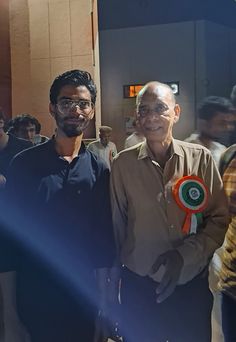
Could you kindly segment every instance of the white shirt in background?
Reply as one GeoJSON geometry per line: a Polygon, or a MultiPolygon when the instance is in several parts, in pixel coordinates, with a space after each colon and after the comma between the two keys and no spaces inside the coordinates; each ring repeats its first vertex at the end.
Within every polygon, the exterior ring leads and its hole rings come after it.
{"type": "MultiPolygon", "coordinates": [[[[219,167],[219,164],[222,153],[226,150],[226,146],[215,141],[212,141],[209,147],[208,148],[210,151],[216,163],[217,167],[219,167]]],[[[194,133],[184,140],[187,142],[199,144],[203,146],[204,146],[200,139],[199,138],[199,134],[195,133],[194,133]]]]}
{"type": "Polygon", "coordinates": [[[145,137],[143,135],[139,134],[136,132],[135,132],[126,138],[124,147],[125,149],[133,146],[144,141],[145,139],[145,137]]]}
{"type": "Polygon", "coordinates": [[[113,142],[109,142],[107,146],[105,147],[101,144],[100,139],[90,143],[87,148],[92,152],[96,154],[99,158],[103,159],[107,165],[109,169],[110,171],[111,169],[111,164],[114,158],[117,153],[117,149],[115,144],[113,142]]]}

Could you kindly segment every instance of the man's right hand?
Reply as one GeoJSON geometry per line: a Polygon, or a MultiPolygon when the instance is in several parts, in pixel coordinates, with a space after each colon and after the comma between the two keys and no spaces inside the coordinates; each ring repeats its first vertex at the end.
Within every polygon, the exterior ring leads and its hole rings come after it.
{"type": "Polygon", "coordinates": [[[173,293],[177,285],[184,262],[182,257],[177,250],[170,250],[158,257],[156,261],[152,267],[151,274],[155,274],[163,264],[165,267],[165,272],[156,290],[157,296],[157,303],[161,303],[173,293]]]}

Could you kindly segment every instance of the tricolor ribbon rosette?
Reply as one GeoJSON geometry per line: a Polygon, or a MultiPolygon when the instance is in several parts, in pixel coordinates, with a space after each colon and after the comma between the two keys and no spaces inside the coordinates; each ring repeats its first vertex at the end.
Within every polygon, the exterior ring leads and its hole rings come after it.
{"type": "Polygon", "coordinates": [[[193,233],[196,232],[197,224],[197,218],[198,214],[202,212],[207,206],[208,202],[208,190],[202,179],[196,176],[185,176],[178,180],[173,187],[172,191],[176,202],[180,208],[186,212],[186,216],[185,221],[182,228],[182,232],[185,234],[193,233]]]}

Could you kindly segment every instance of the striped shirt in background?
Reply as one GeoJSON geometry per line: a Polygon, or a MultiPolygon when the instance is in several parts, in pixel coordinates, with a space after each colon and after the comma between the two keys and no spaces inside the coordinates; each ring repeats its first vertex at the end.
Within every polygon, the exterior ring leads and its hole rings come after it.
{"type": "Polygon", "coordinates": [[[225,240],[223,253],[222,258],[222,268],[220,274],[220,289],[236,299],[236,145],[231,145],[222,156],[221,161],[221,170],[223,174],[223,181],[226,194],[228,198],[229,203],[229,207],[231,218],[231,223],[230,223],[227,231],[225,240]]]}

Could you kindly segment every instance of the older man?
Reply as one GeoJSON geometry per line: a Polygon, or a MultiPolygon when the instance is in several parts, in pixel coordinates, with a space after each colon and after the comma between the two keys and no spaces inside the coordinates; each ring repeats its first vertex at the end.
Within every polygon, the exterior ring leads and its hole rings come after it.
{"type": "Polygon", "coordinates": [[[108,126],[101,126],[99,129],[99,139],[96,140],[92,142],[88,145],[88,149],[92,152],[94,152],[98,157],[104,161],[109,169],[111,169],[111,165],[115,156],[117,153],[117,149],[115,144],[111,141],[110,141],[112,133],[112,128],[108,126]]]}
{"type": "Polygon", "coordinates": [[[113,163],[111,185],[113,215],[116,239],[122,271],[121,291],[122,317],[121,327],[123,334],[128,342],[141,341],[150,342],[177,341],[211,342],[211,319],[212,297],[208,284],[208,264],[215,250],[222,244],[228,220],[227,205],[220,177],[210,152],[202,146],[174,140],[172,134],[173,125],[179,120],[180,109],[170,88],[158,82],[149,82],[140,92],[137,97],[137,120],[146,139],[142,144],[120,153],[113,163]]]}

